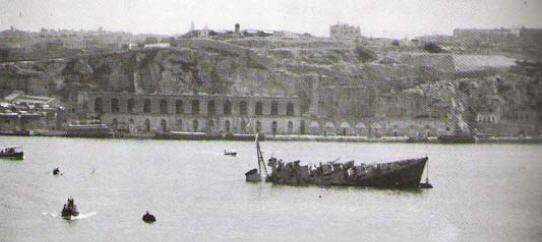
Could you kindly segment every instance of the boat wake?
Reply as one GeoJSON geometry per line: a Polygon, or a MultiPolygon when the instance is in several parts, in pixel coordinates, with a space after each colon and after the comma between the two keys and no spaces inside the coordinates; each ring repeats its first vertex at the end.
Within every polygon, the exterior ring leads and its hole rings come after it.
{"type": "MultiPolygon", "coordinates": [[[[70,221],[71,220],[76,220],[85,219],[93,216],[97,214],[97,212],[95,211],[87,213],[81,213],[77,216],[75,217],[71,217],[70,221]]],[[[55,217],[60,217],[60,215],[59,213],[51,212],[42,212],[42,215],[46,216],[55,217]]]]}
{"type": "Polygon", "coordinates": [[[78,215],[80,216],[72,217],[71,220],[75,220],[84,219],[91,217],[97,214],[95,211],[93,212],[82,214],[78,215]]]}

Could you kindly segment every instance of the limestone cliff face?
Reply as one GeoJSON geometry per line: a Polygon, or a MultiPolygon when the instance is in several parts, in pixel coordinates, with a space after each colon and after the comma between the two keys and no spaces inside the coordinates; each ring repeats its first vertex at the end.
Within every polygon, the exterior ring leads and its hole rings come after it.
{"type": "Polygon", "coordinates": [[[242,95],[263,95],[298,96],[301,100],[302,112],[335,120],[361,117],[391,117],[404,118],[427,117],[446,118],[451,113],[460,114],[472,123],[477,113],[520,109],[539,110],[542,103],[540,91],[540,76],[509,72],[479,78],[437,79],[421,65],[396,61],[402,59],[385,56],[362,55],[352,46],[343,46],[330,42],[269,43],[249,42],[224,42],[209,40],[184,40],[177,48],[145,49],[106,54],[82,56],[69,59],[57,59],[45,61],[8,63],[0,64],[0,95],[4,96],[15,90],[21,90],[30,94],[56,96],[71,102],[80,90],[140,93],[166,93],[173,94],[197,92],[242,95]]]}
{"type": "Polygon", "coordinates": [[[0,65],[0,85],[3,96],[17,89],[38,95],[52,95],[67,98],[76,91],[85,90],[148,93],[183,93],[195,91],[210,93],[258,94],[263,95],[269,94],[278,95],[296,95],[294,86],[289,75],[271,70],[258,66],[250,65],[250,60],[237,56],[225,56],[200,50],[180,49],[151,49],[104,55],[97,55],[66,60],[53,60],[44,62],[12,63],[0,65]]]}

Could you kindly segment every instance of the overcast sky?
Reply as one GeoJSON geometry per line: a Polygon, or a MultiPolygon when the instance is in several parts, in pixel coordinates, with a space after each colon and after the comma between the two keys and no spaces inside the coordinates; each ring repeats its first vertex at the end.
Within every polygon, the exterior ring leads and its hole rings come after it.
{"type": "Polygon", "coordinates": [[[492,28],[521,26],[542,28],[542,0],[317,0],[195,0],[191,1],[181,0],[0,0],[0,31],[13,26],[17,29],[38,31],[41,27],[59,29],[96,29],[101,26],[107,30],[122,30],[135,33],[177,34],[186,32],[193,20],[197,29],[207,25],[212,29],[232,29],[237,21],[243,29],[285,30],[299,32],[307,32],[320,36],[329,36],[329,24],[341,22],[360,26],[363,35],[377,37],[409,38],[424,34],[451,34],[454,28],[492,28]]]}

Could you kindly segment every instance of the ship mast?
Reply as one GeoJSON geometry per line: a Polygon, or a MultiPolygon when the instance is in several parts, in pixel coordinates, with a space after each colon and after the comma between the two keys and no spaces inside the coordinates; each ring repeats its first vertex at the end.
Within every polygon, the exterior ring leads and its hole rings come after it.
{"type": "Polygon", "coordinates": [[[263,160],[263,155],[260,148],[259,141],[259,135],[260,134],[256,133],[256,144],[257,152],[258,166],[258,170],[261,175],[262,169],[266,172],[265,173],[265,174],[267,178],[268,174],[264,159],[263,160]]]}

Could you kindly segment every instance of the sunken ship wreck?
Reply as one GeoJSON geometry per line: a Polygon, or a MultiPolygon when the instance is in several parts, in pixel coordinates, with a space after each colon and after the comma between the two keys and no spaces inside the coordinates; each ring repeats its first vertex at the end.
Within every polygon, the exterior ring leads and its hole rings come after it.
{"type": "MultiPolygon", "coordinates": [[[[262,170],[265,174],[265,180],[274,184],[290,185],[297,186],[309,185],[328,186],[351,186],[368,187],[391,188],[412,188],[425,187],[420,182],[424,170],[427,164],[428,157],[409,159],[391,162],[375,164],[361,164],[355,165],[354,161],[343,163],[333,162],[321,163],[317,165],[301,165],[301,161],[296,161],[285,163],[281,160],[273,157],[269,159],[267,164],[265,164],[258,140],[256,138],[256,142],[258,161],[258,169],[253,169],[245,174],[247,182],[261,182],[262,170]],[[269,174],[267,170],[268,165],[271,170],[269,174]]],[[[426,182],[429,186],[428,177],[426,182]]]]}

